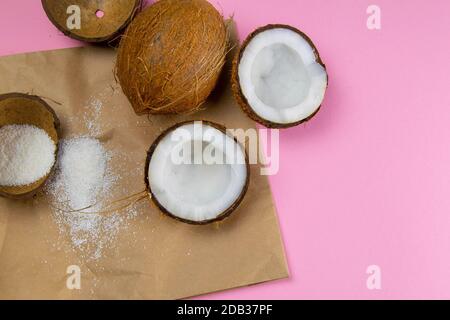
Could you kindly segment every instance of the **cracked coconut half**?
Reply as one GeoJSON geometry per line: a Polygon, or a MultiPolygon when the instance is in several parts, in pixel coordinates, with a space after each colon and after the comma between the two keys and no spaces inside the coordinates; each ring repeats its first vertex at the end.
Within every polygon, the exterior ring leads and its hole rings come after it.
{"type": "Polygon", "coordinates": [[[328,83],[326,68],[322,61],[316,48],[310,39],[302,32],[290,26],[284,25],[269,25],[258,29],[247,38],[240,50],[234,62],[233,71],[233,90],[236,98],[243,109],[252,119],[270,128],[285,128],[295,126],[311,119],[319,110],[325,95],[328,83]]]}
{"type": "Polygon", "coordinates": [[[153,201],[163,213],[182,222],[201,225],[220,221],[228,217],[239,205],[243,199],[248,188],[250,171],[246,151],[235,138],[227,134],[225,128],[215,123],[204,121],[191,121],[178,124],[166,130],[153,144],[148,153],[146,169],[146,184],[153,201]]]}

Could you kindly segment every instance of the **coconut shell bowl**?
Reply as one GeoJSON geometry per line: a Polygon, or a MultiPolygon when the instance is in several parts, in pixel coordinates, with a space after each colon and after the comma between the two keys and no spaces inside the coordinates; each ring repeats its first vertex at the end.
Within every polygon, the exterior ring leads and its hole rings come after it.
{"type": "MultiPolygon", "coordinates": [[[[44,101],[40,97],[18,93],[9,93],[0,95],[0,127],[7,125],[33,125],[45,131],[54,142],[58,146],[59,136],[59,121],[53,109],[44,101]]],[[[48,174],[37,181],[31,184],[24,186],[18,186],[10,187],[0,186],[0,196],[13,199],[25,199],[34,196],[43,186],[45,182],[54,170],[55,164],[48,174]]]]}
{"type": "Polygon", "coordinates": [[[42,0],[43,7],[49,19],[61,32],[70,37],[77,40],[93,43],[99,43],[113,41],[121,34],[142,6],[142,0],[42,0]],[[77,13],[79,16],[79,26],[74,23],[77,13]]]}

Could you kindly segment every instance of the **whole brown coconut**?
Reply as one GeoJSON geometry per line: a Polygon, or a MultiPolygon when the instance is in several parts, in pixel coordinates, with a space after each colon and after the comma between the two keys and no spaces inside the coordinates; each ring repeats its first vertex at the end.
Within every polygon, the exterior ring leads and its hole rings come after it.
{"type": "Polygon", "coordinates": [[[137,114],[162,114],[185,113],[195,111],[200,108],[212,91],[215,86],[225,61],[228,44],[228,34],[223,18],[215,8],[205,0],[160,0],[140,13],[129,26],[120,43],[116,68],[117,77],[125,94],[128,98],[137,114]]]}
{"type": "Polygon", "coordinates": [[[93,43],[97,43],[113,41],[123,32],[125,28],[131,21],[142,5],[142,0],[98,0],[94,1],[90,0],[41,0],[44,9],[50,21],[62,32],[69,37],[82,41],[93,43]],[[69,28],[67,21],[72,14],[70,9],[76,6],[80,9],[80,28],[69,28]]]}

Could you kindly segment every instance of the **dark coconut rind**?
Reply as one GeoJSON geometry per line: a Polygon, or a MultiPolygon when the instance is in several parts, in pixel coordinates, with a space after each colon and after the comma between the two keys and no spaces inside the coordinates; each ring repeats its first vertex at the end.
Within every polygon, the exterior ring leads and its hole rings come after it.
{"type": "MultiPolygon", "coordinates": [[[[248,154],[244,148],[247,173],[246,183],[245,184],[240,195],[230,207],[216,218],[214,219],[202,221],[192,221],[175,216],[160,204],[152,192],[148,179],[149,173],[149,166],[153,153],[160,142],[167,134],[184,125],[200,121],[204,124],[215,128],[226,134],[227,134],[225,127],[216,123],[204,120],[191,120],[178,123],[174,126],[170,127],[163,132],[158,137],[153,143],[147,153],[147,155],[144,174],[146,187],[151,196],[153,202],[161,212],[170,217],[181,222],[194,225],[205,225],[222,221],[229,217],[239,206],[244,198],[248,190],[250,179],[250,168],[248,154]]],[[[239,144],[238,140],[234,137],[235,142],[239,144]]]]}
{"type": "MultiPolygon", "coordinates": [[[[249,35],[242,45],[233,61],[232,76],[232,87],[234,96],[238,103],[246,114],[252,119],[268,128],[273,128],[280,129],[293,127],[309,121],[311,119],[317,114],[321,107],[320,105],[313,114],[306,118],[294,123],[275,123],[261,117],[252,109],[241,89],[239,75],[239,63],[246,48],[253,38],[260,33],[271,29],[282,28],[291,30],[297,33],[309,43],[312,48],[313,48],[317,63],[323,66],[326,71],[326,67],[321,59],[317,49],[310,38],[306,34],[291,26],[280,24],[271,24],[263,27],[259,28],[249,35]]],[[[327,87],[328,85],[328,73],[327,75],[327,87]]]]}
{"type": "Polygon", "coordinates": [[[228,50],[228,32],[222,16],[207,0],[160,0],[143,10],[130,24],[120,42],[117,59],[116,70],[116,77],[136,114],[170,114],[191,113],[198,110],[204,103],[216,85],[225,62],[226,54],[228,50]]]}
{"type": "MultiPolygon", "coordinates": [[[[33,125],[42,129],[48,134],[58,148],[58,144],[60,133],[60,122],[54,110],[44,101],[40,97],[21,93],[9,93],[0,95],[0,126],[18,124],[26,124],[33,125]]],[[[8,187],[0,186],[0,196],[13,199],[26,199],[33,196],[42,189],[46,180],[52,173],[56,165],[57,149],[55,155],[55,163],[49,173],[44,177],[32,184],[18,187],[8,187]]]]}
{"type": "Polygon", "coordinates": [[[67,36],[77,40],[92,43],[104,43],[111,42],[117,39],[140,10],[143,4],[143,0],[45,0],[41,0],[44,9],[50,21],[63,33],[67,36]],[[81,10],[81,28],[78,30],[70,30],[67,26],[67,20],[69,16],[66,9],[72,5],[78,5],[81,10]],[[100,18],[95,14],[100,10],[104,12],[104,16],[100,18]]]}

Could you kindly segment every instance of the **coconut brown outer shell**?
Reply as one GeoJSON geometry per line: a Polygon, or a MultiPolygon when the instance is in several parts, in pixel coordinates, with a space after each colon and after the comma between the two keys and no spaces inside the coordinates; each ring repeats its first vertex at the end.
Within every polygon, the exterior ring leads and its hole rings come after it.
{"type": "Polygon", "coordinates": [[[228,33],[222,16],[211,4],[204,0],[160,0],[140,13],[129,26],[120,43],[116,68],[116,74],[124,92],[128,98],[137,114],[164,114],[192,112],[200,108],[212,91],[215,86],[225,61],[228,43],[228,33]]]}
{"type": "MultiPolygon", "coordinates": [[[[50,137],[56,145],[58,145],[60,124],[55,112],[48,104],[39,97],[20,93],[0,94],[0,127],[14,124],[21,125],[25,124],[32,125],[44,130],[50,137]]],[[[54,169],[56,162],[49,174],[32,184],[18,187],[6,187],[0,186],[0,196],[16,199],[28,198],[37,193],[41,188],[54,169]]],[[[57,155],[56,151],[55,160],[57,155]]]]}
{"type": "Polygon", "coordinates": [[[43,7],[50,21],[61,31],[66,35],[77,40],[96,43],[113,40],[126,28],[142,5],[142,0],[47,0],[42,0],[43,7]],[[68,7],[75,4],[81,8],[81,28],[72,30],[67,27],[67,19],[71,16],[67,12],[68,7]],[[105,14],[102,18],[97,17],[96,13],[99,9],[105,14]]]}
{"type": "MultiPolygon", "coordinates": [[[[203,124],[210,126],[219,130],[225,134],[227,134],[227,128],[221,125],[210,121],[202,120],[191,120],[187,121],[181,122],[167,129],[161,133],[148,150],[147,155],[144,173],[146,187],[151,196],[152,201],[159,209],[164,214],[176,220],[193,225],[204,225],[222,221],[229,217],[239,206],[247,193],[250,181],[250,168],[248,155],[245,150],[245,158],[247,170],[247,175],[245,184],[240,195],[230,207],[216,218],[211,220],[199,221],[186,220],[174,215],[160,204],[154,195],[150,187],[149,178],[149,165],[153,154],[156,148],[164,137],[181,126],[199,121],[203,124]]],[[[235,142],[239,144],[238,140],[234,138],[235,142]]]]}
{"type": "MultiPolygon", "coordinates": [[[[260,33],[271,29],[282,28],[291,30],[297,33],[308,42],[313,49],[316,58],[316,62],[323,66],[326,71],[326,67],[321,59],[318,51],[311,39],[303,32],[289,25],[277,24],[271,24],[257,29],[248,36],[240,48],[233,61],[232,74],[232,87],[234,96],[244,112],[252,119],[268,128],[276,128],[280,129],[292,127],[299,125],[308,121],[314,117],[322,107],[320,105],[315,112],[307,118],[293,123],[275,123],[261,117],[253,110],[243,93],[240,85],[239,72],[239,65],[243,54],[246,48],[253,38],[260,33]]],[[[327,86],[328,84],[328,74],[327,76],[327,86]]]]}

